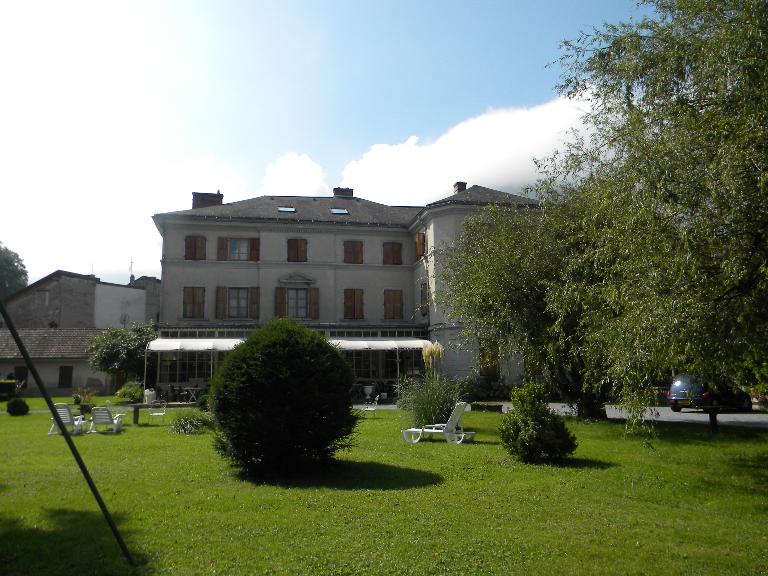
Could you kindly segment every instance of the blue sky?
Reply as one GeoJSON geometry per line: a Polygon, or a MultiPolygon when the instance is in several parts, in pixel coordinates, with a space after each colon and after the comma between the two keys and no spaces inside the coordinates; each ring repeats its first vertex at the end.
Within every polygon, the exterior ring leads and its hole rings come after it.
{"type": "Polygon", "coordinates": [[[191,207],[191,191],[222,191],[226,203],[263,194],[327,194],[337,184],[354,188],[356,195],[389,204],[422,204],[448,194],[456,179],[514,192],[536,177],[531,161],[556,149],[585,108],[557,97],[558,65],[546,67],[560,56],[559,42],[605,21],[625,20],[639,12],[629,0],[539,1],[420,1],[400,2],[282,1],[72,2],[7,2],[0,5],[0,48],[5,57],[0,106],[0,186],[4,216],[0,242],[21,255],[33,281],[57,269],[96,274],[106,281],[126,282],[131,259],[135,274],[160,275],[161,242],[150,215],[191,207]]]}

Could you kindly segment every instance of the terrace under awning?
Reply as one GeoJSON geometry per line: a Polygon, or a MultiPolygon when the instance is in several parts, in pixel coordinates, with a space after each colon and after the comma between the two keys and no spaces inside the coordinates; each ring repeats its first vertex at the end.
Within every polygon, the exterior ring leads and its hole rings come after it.
{"type": "Polygon", "coordinates": [[[421,350],[431,342],[423,339],[407,339],[403,338],[395,339],[330,339],[329,342],[340,349],[346,351],[362,351],[366,350],[383,351],[416,350],[421,350]]]}

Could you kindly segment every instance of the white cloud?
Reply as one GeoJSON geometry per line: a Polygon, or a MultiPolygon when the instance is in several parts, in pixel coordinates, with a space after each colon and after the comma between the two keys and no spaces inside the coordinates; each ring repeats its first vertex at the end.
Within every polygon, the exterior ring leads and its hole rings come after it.
{"type": "Polygon", "coordinates": [[[324,178],[322,167],[311,159],[308,155],[290,152],[278,158],[266,167],[259,191],[260,195],[313,196],[328,195],[330,190],[324,178]]]}
{"type": "Polygon", "coordinates": [[[533,160],[550,154],[564,142],[570,129],[578,126],[580,118],[586,110],[586,104],[560,98],[531,108],[493,109],[483,114],[460,123],[432,142],[422,144],[416,135],[399,144],[374,144],[360,159],[350,162],[343,170],[342,186],[355,188],[357,194],[364,198],[391,205],[411,205],[424,204],[452,193],[452,184],[458,180],[510,192],[520,192],[521,188],[534,182],[537,176],[533,160]]]}

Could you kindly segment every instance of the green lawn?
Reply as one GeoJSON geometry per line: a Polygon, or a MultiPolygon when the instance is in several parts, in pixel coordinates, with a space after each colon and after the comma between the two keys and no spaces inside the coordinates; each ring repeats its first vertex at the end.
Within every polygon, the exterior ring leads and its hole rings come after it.
{"type": "Polygon", "coordinates": [[[723,427],[720,438],[710,439],[705,426],[658,426],[659,436],[650,449],[638,438],[624,439],[622,424],[568,422],[580,442],[573,461],[564,467],[520,465],[507,457],[497,439],[498,413],[466,413],[466,426],[479,432],[476,443],[456,446],[437,441],[405,446],[398,434],[406,415],[397,411],[380,411],[361,422],[356,447],[342,454],[336,468],[303,480],[280,484],[257,484],[241,480],[212,449],[210,435],[175,436],[163,426],[127,426],[121,435],[94,434],[76,437],[76,443],[133,553],[144,562],[139,569],[128,569],[61,436],[46,436],[50,419],[44,413],[15,418],[0,414],[0,574],[57,574],[314,574],[436,575],[441,574],[765,574],[768,569],[768,432],[723,427]]]}

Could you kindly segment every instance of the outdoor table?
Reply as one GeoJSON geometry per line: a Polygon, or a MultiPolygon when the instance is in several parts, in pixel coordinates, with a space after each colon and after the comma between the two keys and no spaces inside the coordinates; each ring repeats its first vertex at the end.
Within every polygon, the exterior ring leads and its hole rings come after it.
{"type": "MultiPolygon", "coordinates": [[[[133,424],[138,426],[139,420],[139,413],[140,409],[158,408],[160,405],[157,403],[140,403],[136,404],[128,404],[124,406],[133,408],[133,424]]],[[[196,406],[194,402],[170,402],[166,404],[166,408],[187,408],[196,406]]]]}
{"type": "Polygon", "coordinates": [[[197,402],[197,395],[203,390],[198,387],[187,387],[182,389],[187,392],[187,402],[197,402]]]}

